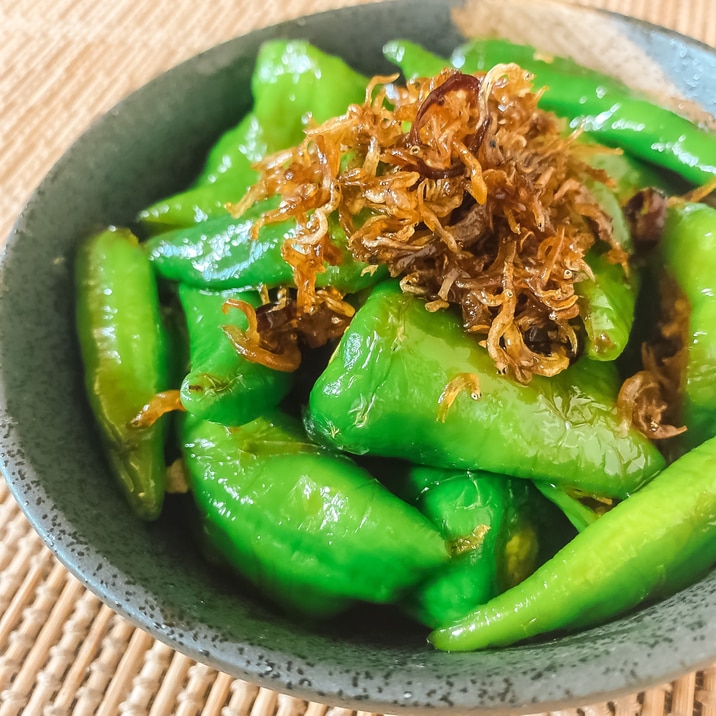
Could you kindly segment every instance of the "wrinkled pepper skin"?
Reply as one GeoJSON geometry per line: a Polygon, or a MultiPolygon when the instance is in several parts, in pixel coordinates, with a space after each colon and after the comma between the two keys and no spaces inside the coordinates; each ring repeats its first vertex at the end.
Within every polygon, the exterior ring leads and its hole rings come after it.
{"type": "Polygon", "coordinates": [[[716,312],[716,209],[701,203],[675,204],[669,208],[666,222],[658,247],[659,264],[672,276],[688,301],[690,309],[687,344],[687,361],[685,374],[682,379],[683,403],[682,419],[688,430],[678,440],[686,447],[693,447],[716,434],[716,312]]]}
{"type": "Polygon", "coordinates": [[[179,298],[186,317],[190,344],[191,369],[182,382],[180,395],[183,407],[197,417],[231,426],[247,423],[278,404],[290,390],[292,383],[291,375],[248,360],[238,353],[222,329],[223,325],[233,325],[245,331],[248,321],[243,311],[233,308],[227,314],[222,309],[228,298],[242,300],[255,307],[261,305],[257,292],[228,291],[218,292],[179,285],[179,298]]]}
{"type": "Polygon", "coordinates": [[[402,293],[395,282],[386,282],[375,288],[344,334],[334,357],[312,389],[305,421],[310,436],[334,448],[354,453],[404,458],[417,463],[446,468],[479,469],[512,476],[546,480],[590,494],[623,498],[644,484],[664,466],[663,458],[649,441],[633,429],[622,432],[615,404],[619,381],[613,364],[582,360],[553,378],[534,377],[527,386],[497,374],[488,352],[464,332],[457,318],[446,311],[429,313],[419,299],[402,293]],[[482,397],[475,399],[468,389],[460,392],[440,423],[440,398],[451,381],[464,374],[477,376],[482,397]]]}
{"type": "MultiPolygon", "coordinates": [[[[161,234],[147,240],[144,245],[148,256],[159,276],[200,288],[217,290],[228,289],[257,290],[264,286],[268,288],[293,285],[293,271],[281,254],[283,242],[295,232],[295,221],[265,224],[260,230],[257,238],[253,239],[251,234],[254,223],[253,209],[238,220],[226,215],[198,225],[161,234]]],[[[342,291],[350,293],[374,286],[385,274],[384,269],[365,272],[366,264],[355,260],[347,248],[345,234],[336,221],[331,218],[330,229],[335,244],[341,249],[342,261],[337,266],[326,264],[325,272],[317,274],[316,283],[318,287],[333,286],[342,291]]]]}
{"type": "Polygon", "coordinates": [[[535,75],[535,87],[548,86],[540,101],[540,106],[570,120],[571,127],[581,127],[598,141],[611,146],[618,146],[641,159],[675,172],[694,185],[704,184],[716,177],[716,134],[703,129],[665,108],[637,96],[618,80],[580,66],[568,59],[555,57],[548,61],[536,58],[534,49],[498,39],[477,39],[453,51],[450,63],[467,73],[485,70],[499,63],[515,62],[535,75]]]}
{"type": "Polygon", "coordinates": [[[160,513],[163,501],[165,464],[164,453],[164,418],[148,428],[131,427],[130,422],[155,394],[170,387],[170,364],[167,333],[162,323],[156,281],[150,265],[136,238],[126,229],[109,229],[91,237],[80,246],[76,259],[75,273],[76,305],[76,326],[85,373],[86,390],[111,467],[133,511],[144,520],[154,520],[160,513]]]}
{"type": "Polygon", "coordinates": [[[450,547],[451,561],[414,589],[402,604],[407,612],[424,624],[433,628],[453,622],[506,589],[520,582],[535,569],[540,551],[536,526],[529,518],[530,509],[542,497],[535,494],[529,482],[478,471],[453,471],[412,465],[399,480],[393,480],[388,484],[401,497],[418,508],[440,532],[450,547]]]}
{"type": "Polygon", "coordinates": [[[418,511],[395,496],[350,459],[318,448],[305,438],[300,422],[276,411],[236,429],[186,416],[182,420],[180,437],[192,490],[209,544],[262,593],[286,609],[313,618],[326,618],[338,613],[357,600],[381,603],[396,601],[411,587],[448,560],[443,538],[418,511]]]}
{"type": "Polygon", "coordinates": [[[497,597],[450,626],[433,632],[429,639],[437,648],[450,651],[465,651],[505,645],[554,630],[595,625],[625,612],[648,598],[665,596],[692,583],[716,562],[716,479],[713,467],[716,456],[716,438],[712,438],[671,464],[649,484],[587,527],[550,560],[519,585],[497,597]]]}
{"type": "Polygon", "coordinates": [[[269,154],[301,143],[310,116],[317,124],[345,112],[351,103],[359,103],[364,100],[368,79],[348,66],[342,59],[324,53],[304,40],[273,40],[263,44],[259,50],[252,79],[253,108],[236,127],[227,131],[210,151],[200,175],[189,190],[155,203],[141,212],[137,219],[151,233],[189,226],[194,223],[226,214],[226,202],[237,203],[258,177],[252,165],[269,154]]]}

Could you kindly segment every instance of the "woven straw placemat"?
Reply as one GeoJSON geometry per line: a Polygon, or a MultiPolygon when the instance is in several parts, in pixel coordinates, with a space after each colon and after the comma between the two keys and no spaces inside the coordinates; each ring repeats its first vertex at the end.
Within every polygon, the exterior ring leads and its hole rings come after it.
{"type": "MultiPolygon", "coordinates": [[[[5,237],[28,195],[72,141],[98,116],[135,88],[171,66],[225,39],[285,19],[362,0],[211,0],[210,4],[187,0],[0,0],[0,237],[5,237]]],[[[0,478],[0,716],[21,714],[143,714],[287,716],[349,716],[352,712],[322,704],[309,703],[246,683],[197,663],[154,640],[103,605],[60,565],[32,530],[0,478]]],[[[709,669],[613,703],[590,705],[561,713],[661,716],[666,714],[716,716],[716,665],[709,669]]],[[[582,0],[581,4],[610,9],[666,26],[716,46],[716,4],[714,0],[582,0]]]]}

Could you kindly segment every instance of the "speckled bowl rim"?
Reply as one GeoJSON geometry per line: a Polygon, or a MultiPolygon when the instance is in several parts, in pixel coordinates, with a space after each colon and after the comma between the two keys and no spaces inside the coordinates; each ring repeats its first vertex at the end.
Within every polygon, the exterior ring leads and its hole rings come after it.
{"type": "MultiPolygon", "coordinates": [[[[125,564],[116,566],[109,555],[82,541],[76,524],[68,520],[46,488],[47,465],[38,466],[28,455],[38,447],[30,442],[40,440],[42,424],[32,425],[28,408],[17,403],[18,355],[7,339],[9,332],[23,347],[20,331],[11,332],[13,310],[20,306],[11,273],[28,252],[34,224],[76,156],[124,116],[157,91],[169,91],[187,71],[208,75],[222,69],[237,47],[277,36],[310,36],[337,19],[348,23],[422,7],[421,12],[446,12],[453,3],[428,0],[420,3],[399,1],[335,10],[257,31],[209,50],[164,74],[128,97],[93,125],[64,155],[31,197],[4,248],[0,266],[0,358],[0,463],[8,485],[34,528],[69,571],[113,609],[161,641],[199,661],[236,676],[299,697],[372,712],[440,713],[447,712],[511,713],[553,709],[593,702],[647,688],[716,662],[716,572],[668,600],[601,627],[545,643],[471,655],[443,654],[426,649],[406,650],[391,646],[375,648],[320,635],[314,643],[310,632],[300,632],[307,646],[301,651],[274,642],[258,630],[246,644],[230,639],[215,626],[193,622],[182,614],[169,621],[156,594],[132,576],[125,564]],[[342,664],[341,653],[355,651],[354,662],[342,664]]],[[[611,13],[623,29],[680,49],[714,60],[716,53],[707,46],[654,26],[611,13]]],[[[41,267],[50,280],[66,285],[65,256],[57,257],[57,267],[41,267]]],[[[79,441],[82,426],[67,425],[67,441],[79,441]]],[[[277,633],[293,633],[294,625],[279,623],[277,633]]],[[[89,455],[89,467],[96,470],[96,456],[89,455]]],[[[689,89],[698,97],[699,87],[689,89]]],[[[579,9],[585,13],[605,12],[579,9]]]]}

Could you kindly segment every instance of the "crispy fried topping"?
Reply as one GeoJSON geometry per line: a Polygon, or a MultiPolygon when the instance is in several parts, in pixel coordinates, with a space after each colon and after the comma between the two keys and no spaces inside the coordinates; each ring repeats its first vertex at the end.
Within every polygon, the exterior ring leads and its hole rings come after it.
{"type": "Polygon", "coordinates": [[[623,383],[618,396],[617,406],[625,428],[632,424],[650,439],[663,440],[685,432],[686,426],[676,427],[681,418],[680,413],[682,398],[682,378],[686,370],[689,316],[691,309],[688,301],[674,279],[665,274],[660,277],[658,317],[655,335],[650,342],[642,345],[642,369],[623,383]]]}
{"type": "Polygon", "coordinates": [[[629,199],[624,208],[625,216],[629,225],[632,238],[636,247],[642,249],[647,249],[659,242],[666,221],[668,202],[666,195],[658,189],[652,188],[644,188],[629,199]]]}
{"type": "Polygon", "coordinates": [[[452,304],[460,307],[465,329],[484,342],[498,370],[527,383],[533,374],[552,376],[567,367],[577,354],[579,306],[574,283],[591,275],[583,257],[595,241],[607,241],[615,252],[609,218],[591,196],[583,180],[590,176],[604,182],[607,176],[583,163],[575,136],[564,137],[563,125],[556,117],[537,108],[539,94],[532,91],[530,73],[511,63],[474,76],[448,69],[433,78],[413,80],[404,87],[393,85],[397,76],[373,78],[363,104],[350,106],[346,113],[308,130],[300,146],[274,154],[257,165],[261,178],[233,210],[238,215],[262,198],[280,194],[280,206],[262,216],[255,226],[294,218],[298,231],[284,242],[283,256],[293,269],[296,288],[295,304],[298,315],[349,316],[343,296],[316,287],[316,275],[341,260],[329,233],[329,216],[336,215],[347,236],[349,249],[357,259],[372,265],[386,264],[392,276],[400,277],[402,290],[424,297],[430,310],[440,310],[452,304]]]}
{"type": "Polygon", "coordinates": [[[438,422],[444,422],[451,407],[460,392],[465,391],[469,391],[470,397],[474,400],[479,400],[481,396],[479,377],[475,374],[471,373],[460,373],[453,377],[448,383],[438,399],[438,409],[436,418],[438,422]]]}
{"type": "MultiPolygon", "coordinates": [[[[250,361],[258,363],[282,372],[294,372],[300,365],[301,357],[297,342],[295,331],[291,325],[291,321],[281,322],[281,330],[272,332],[271,337],[274,343],[267,345],[264,336],[270,332],[259,333],[257,312],[252,305],[245,301],[238,299],[227,299],[223,307],[225,313],[232,309],[241,310],[246,316],[248,323],[247,328],[243,331],[235,325],[223,325],[222,329],[229,339],[238,353],[250,361]],[[276,346],[275,338],[278,334],[282,338],[276,346]]],[[[278,313],[283,308],[276,308],[278,313]]]]}
{"type": "Polygon", "coordinates": [[[133,417],[129,423],[129,427],[139,429],[145,429],[150,427],[165,414],[176,411],[185,411],[180,399],[180,390],[166,390],[158,393],[152,397],[148,403],[143,406],[136,416],[133,417]]]}
{"type": "Polygon", "coordinates": [[[267,303],[255,309],[247,302],[237,299],[227,299],[222,310],[226,313],[233,308],[241,310],[247,316],[248,326],[244,331],[233,325],[224,325],[222,329],[238,352],[249,360],[283,372],[295,372],[301,363],[300,339],[312,349],[324,345],[331,339],[342,335],[354,313],[353,307],[346,303],[335,289],[327,288],[317,293],[318,298],[309,311],[301,311],[296,299],[287,290],[282,290],[274,303],[267,303]]]}

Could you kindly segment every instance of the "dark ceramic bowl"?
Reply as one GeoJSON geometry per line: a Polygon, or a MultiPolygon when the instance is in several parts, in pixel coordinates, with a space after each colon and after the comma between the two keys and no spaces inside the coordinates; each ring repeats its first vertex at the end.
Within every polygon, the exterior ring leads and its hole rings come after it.
{"type": "Polygon", "coordinates": [[[716,54],[693,41],[623,17],[547,4],[478,1],[463,9],[442,1],[402,0],[335,11],[265,29],[226,43],[171,70],[129,97],[94,125],[73,145],[36,191],[18,221],[5,249],[0,274],[0,429],[3,470],[12,491],[36,529],[59,558],[87,587],[128,619],[176,649],[238,677],[305,698],[378,712],[531,712],[598,701],[663,682],[716,661],[716,572],[670,599],[594,629],[537,644],[470,654],[444,654],[429,649],[422,630],[371,610],[343,624],[311,628],[286,619],[201,560],[180,510],[170,508],[156,524],[144,525],[133,518],[115,488],[97,444],[83,392],[80,364],[73,333],[72,255],[78,240],[101,225],[126,223],[145,205],[186,185],[210,143],[248,108],[251,65],[260,42],[273,37],[305,37],[369,74],[389,70],[379,52],[384,42],[395,37],[412,38],[446,54],[462,39],[453,17],[465,32],[500,32],[614,71],[633,84],[659,89],[689,110],[716,114],[716,54]]]}

